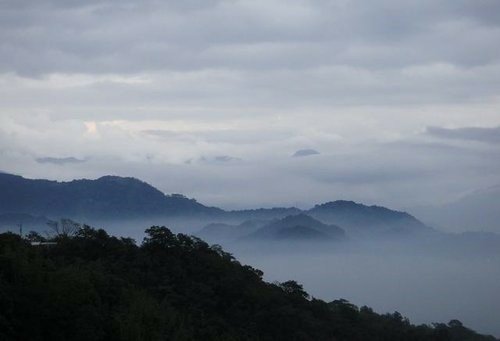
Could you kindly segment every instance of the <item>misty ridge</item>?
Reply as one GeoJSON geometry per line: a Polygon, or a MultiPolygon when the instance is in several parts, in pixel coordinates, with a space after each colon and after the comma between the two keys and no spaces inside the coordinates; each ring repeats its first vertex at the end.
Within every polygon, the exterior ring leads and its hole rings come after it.
{"type": "Polygon", "coordinates": [[[330,301],[342,298],[359,305],[368,305],[381,313],[399,311],[415,323],[427,323],[457,319],[476,330],[499,336],[500,332],[496,310],[500,302],[498,287],[500,280],[500,236],[493,232],[472,231],[460,233],[451,233],[424,223],[409,213],[374,205],[370,206],[346,200],[338,200],[316,205],[309,209],[287,208],[266,208],[230,211],[204,205],[180,194],[166,195],[152,186],[137,179],[114,176],[105,176],[95,180],[75,180],[68,182],[29,179],[3,172],[0,176],[0,230],[18,233],[20,228],[33,239],[49,240],[57,235],[52,227],[82,223],[103,228],[110,234],[119,237],[130,237],[140,242],[144,237],[143,229],[148,226],[168,226],[172,231],[196,236],[212,245],[219,245],[241,262],[264,271],[263,279],[269,282],[296,280],[314,297],[330,301]]]}

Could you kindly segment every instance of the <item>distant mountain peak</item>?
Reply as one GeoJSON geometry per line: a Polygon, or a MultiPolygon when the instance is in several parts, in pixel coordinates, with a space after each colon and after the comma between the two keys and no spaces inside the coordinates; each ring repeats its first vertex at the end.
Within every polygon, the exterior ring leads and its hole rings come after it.
{"type": "Polygon", "coordinates": [[[305,239],[320,239],[321,236],[328,239],[334,239],[343,238],[345,233],[343,229],[337,226],[325,224],[304,213],[299,213],[299,214],[287,216],[281,219],[276,219],[247,236],[245,239],[249,240],[253,239],[270,240],[300,239],[302,237],[305,239]]]}
{"type": "Polygon", "coordinates": [[[374,211],[385,212],[390,212],[399,215],[412,216],[408,214],[408,213],[396,210],[393,210],[383,206],[373,205],[367,205],[353,201],[347,200],[334,200],[336,201],[325,202],[327,203],[319,204],[315,205],[312,210],[335,209],[354,209],[374,211]]]}
{"type": "Polygon", "coordinates": [[[347,229],[348,233],[360,235],[390,234],[393,232],[398,234],[405,233],[418,233],[433,230],[408,213],[390,209],[385,207],[373,205],[369,206],[352,201],[342,200],[338,200],[321,204],[315,206],[307,212],[311,216],[324,222],[335,224],[347,229]]]}
{"type": "Polygon", "coordinates": [[[135,184],[149,187],[157,189],[155,187],[148,183],[137,178],[133,177],[125,177],[114,175],[104,175],[94,180],[82,179],[85,181],[109,182],[113,183],[124,184],[135,184]]]}
{"type": "Polygon", "coordinates": [[[336,201],[331,201],[320,204],[315,205],[314,207],[317,208],[326,208],[345,207],[358,207],[367,206],[362,204],[347,200],[334,200],[336,201]]]}

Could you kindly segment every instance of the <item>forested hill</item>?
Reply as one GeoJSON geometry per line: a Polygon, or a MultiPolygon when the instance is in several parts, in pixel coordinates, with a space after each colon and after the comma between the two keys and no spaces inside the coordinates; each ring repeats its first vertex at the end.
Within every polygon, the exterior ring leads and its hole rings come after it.
{"type": "Polygon", "coordinates": [[[349,236],[378,235],[385,237],[389,235],[411,235],[432,230],[409,214],[377,206],[368,206],[350,201],[339,200],[318,205],[309,210],[301,210],[297,208],[264,208],[251,210],[229,211],[214,207],[209,207],[179,194],[166,195],[146,182],[131,177],[106,176],[93,180],[84,179],[62,182],[39,179],[29,179],[12,174],[0,173],[0,221],[4,220],[1,215],[23,214],[58,219],[62,217],[91,222],[102,221],[175,217],[199,218],[205,223],[240,223],[250,220],[265,220],[269,221],[302,214],[306,214],[328,225],[336,225],[345,230],[349,236]]]}
{"type": "Polygon", "coordinates": [[[0,213],[26,213],[36,215],[43,215],[54,218],[64,217],[79,218],[118,218],[145,217],[184,214],[203,214],[207,215],[219,213],[223,210],[205,206],[192,199],[187,198],[179,194],[167,195],[150,185],[135,178],[112,176],[104,176],[95,180],[84,179],[62,182],[26,178],[12,174],[0,173],[0,213]]]}
{"type": "Polygon", "coordinates": [[[380,315],[365,307],[358,308],[346,301],[339,300],[328,303],[312,298],[294,281],[271,284],[262,280],[262,272],[239,263],[230,255],[217,246],[211,246],[199,239],[181,234],[175,235],[165,227],[153,227],[147,230],[144,242],[139,247],[131,240],[111,237],[104,231],[83,227],[73,237],[61,236],[54,239],[58,244],[32,246],[29,241],[13,234],[0,234],[0,340],[385,340],[496,340],[492,337],[482,336],[464,327],[457,320],[444,324],[414,326],[398,313],[380,315]]]}

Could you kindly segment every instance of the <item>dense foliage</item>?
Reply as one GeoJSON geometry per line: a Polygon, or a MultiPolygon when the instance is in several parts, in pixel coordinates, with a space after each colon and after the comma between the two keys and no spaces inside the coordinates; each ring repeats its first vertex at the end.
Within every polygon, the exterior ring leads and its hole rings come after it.
{"type": "MultiPolygon", "coordinates": [[[[151,227],[142,245],[138,246],[130,239],[110,237],[105,231],[83,227],[72,237],[62,235],[56,238],[57,245],[31,245],[29,240],[10,233],[0,235],[0,340],[493,340],[495,338],[482,336],[462,326],[459,321],[431,326],[414,326],[398,313],[379,315],[366,307],[358,308],[343,299],[328,303],[312,298],[294,281],[273,284],[264,282],[260,271],[240,264],[230,255],[217,246],[211,246],[199,239],[181,234],[175,235],[165,227],[151,227]]],[[[33,233],[29,238],[39,240],[33,233]]]]}

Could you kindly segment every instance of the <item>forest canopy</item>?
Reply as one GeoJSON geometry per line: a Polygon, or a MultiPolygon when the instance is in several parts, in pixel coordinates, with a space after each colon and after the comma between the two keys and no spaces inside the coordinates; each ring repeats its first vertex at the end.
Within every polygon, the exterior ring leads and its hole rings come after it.
{"type": "Polygon", "coordinates": [[[368,307],[357,307],[342,298],[328,303],[311,297],[300,284],[292,280],[282,283],[268,283],[263,280],[261,271],[240,263],[218,245],[210,245],[198,238],[182,234],[175,234],[165,227],[154,226],[146,230],[146,237],[140,245],[130,238],[119,238],[108,235],[104,230],[83,226],[71,234],[61,234],[55,237],[45,246],[43,238],[33,233],[24,238],[12,233],[0,234],[0,339],[5,340],[368,340],[496,340],[491,336],[483,336],[465,327],[458,320],[430,325],[414,325],[399,313],[378,314],[368,307]]]}

